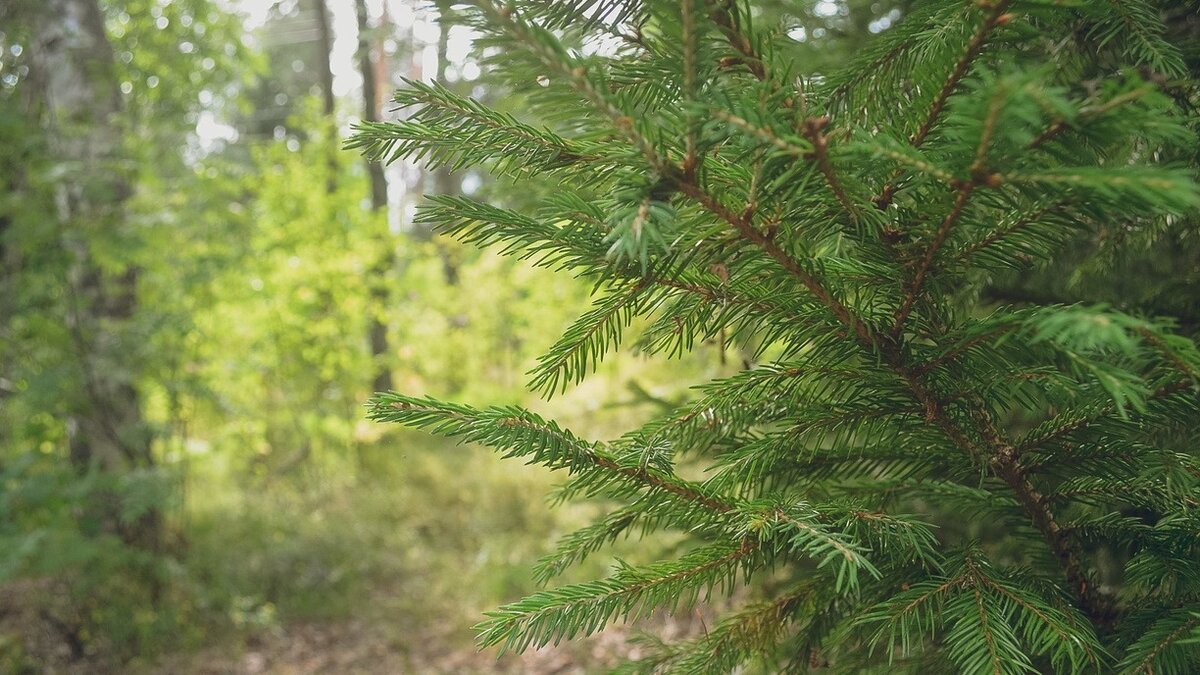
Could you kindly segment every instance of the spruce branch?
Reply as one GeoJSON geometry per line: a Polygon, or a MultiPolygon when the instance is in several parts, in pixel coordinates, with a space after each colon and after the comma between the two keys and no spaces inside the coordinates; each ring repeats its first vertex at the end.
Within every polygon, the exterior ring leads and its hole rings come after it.
{"type": "Polygon", "coordinates": [[[926,247],[902,301],[894,316],[891,329],[893,336],[899,336],[908,317],[922,290],[928,273],[938,252],[947,239],[952,228],[962,215],[964,209],[975,187],[974,182],[965,182],[957,191],[953,205],[941,222],[930,244],[926,247]]]}
{"type": "Polygon", "coordinates": [[[1157,673],[1185,672],[1196,665],[1196,661],[1185,650],[1179,649],[1182,643],[1191,643],[1200,637],[1200,606],[1192,604],[1173,610],[1153,623],[1128,649],[1127,655],[1118,666],[1119,672],[1131,675],[1153,675],[1157,673]]]}
{"type": "Polygon", "coordinates": [[[876,579],[880,577],[880,573],[854,542],[840,532],[833,532],[820,524],[825,515],[803,504],[785,506],[771,506],[761,511],[752,506],[748,511],[747,532],[774,539],[785,539],[792,550],[802,553],[817,560],[819,569],[830,565],[835,568],[835,590],[840,591],[859,587],[858,572],[864,571],[876,579]]]}
{"type": "Polygon", "coordinates": [[[571,164],[586,163],[594,166],[607,161],[578,142],[570,141],[544,129],[538,129],[518,121],[510,115],[493,110],[476,101],[453,93],[442,85],[405,79],[404,88],[397,91],[393,100],[401,107],[415,110],[408,119],[392,122],[361,122],[354,127],[355,134],[345,144],[346,149],[358,149],[371,160],[392,163],[402,157],[425,159],[431,167],[448,166],[455,169],[473,165],[486,166],[496,172],[520,176],[535,172],[560,172],[571,164]]]}
{"type": "Polygon", "coordinates": [[[1033,670],[1028,653],[1048,656],[1058,672],[1078,672],[1100,664],[1104,651],[1096,636],[1087,629],[1085,620],[1029,592],[1021,584],[1025,579],[998,573],[977,549],[968,549],[954,558],[954,564],[949,574],[917,583],[859,616],[856,622],[861,626],[877,626],[870,639],[872,650],[882,643],[888,652],[898,648],[903,655],[922,649],[917,637],[933,634],[939,626],[945,630],[944,641],[959,673],[1025,673],[1033,670]]]}
{"type": "Polygon", "coordinates": [[[1156,334],[1147,327],[1141,326],[1135,329],[1143,339],[1169,363],[1181,373],[1192,380],[1196,385],[1200,387],[1200,369],[1195,365],[1189,362],[1167,343],[1166,339],[1156,334]]]}
{"type": "Polygon", "coordinates": [[[657,470],[623,464],[597,444],[581,440],[553,423],[522,409],[496,407],[480,410],[430,399],[407,396],[396,393],[379,393],[369,403],[369,418],[376,421],[401,423],[420,428],[466,443],[478,443],[495,448],[506,457],[528,457],[530,461],[574,473],[587,473],[599,490],[607,488],[611,479],[618,484],[660,491],[719,514],[733,510],[734,506],[711,494],[703,487],[657,470]]]}
{"type": "Polygon", "coordinates": [[[603,229],[578,224],[581,214],[561,213],[556,210],[541,218],[532,218],[522,213],[457,195],[429,195],[426,203],[418,207],[416,222],[434,227],[439,233],[451,236],[462,242],[481,247],[502,245],[501,254],[533,260],[535,264],[560,269],[587,269],[596,274],[608,269],[603,229]]]}
{"type": "Polygon", "coordinates": [[[1029,149],[1035,149],[1053,140],[1070,129],[1085,125],[1093,119],[1100,117],[1122,106],[1138,100],[1154,92],[1155,88],[1148,86],[1141,86],[1116,96],[1102,103],[1084,106],[1072,120],[1061,118],[1056,119],[1025,146],[1029,149]]]}
{"type": "Polygon", "coordinates": [[[640,502],[635,503],[617,510],[586,526],[561,538],[557,544],[554,552],[540,559],[534,569],[535,579],[543,584],[560,574],[572,565],[579,563],[595,552],[603,548],[624,535],[639,522],[643,522],[643,529],[647,528],[646,520],[650,518],[648,506],[640,502]]]}
{"type": "Polygon", "coordinates": [[[651,646],[652,655],[614,671],[620,675],[639,673],[713,673],[733,671],[744,661],[769,653],[807,600],[819,594],[814,583],[806,583],[784,592],[770,601],[757,603],[730,615],[700,637],[674,645],[660,644],[651,646]]]}
{"type": "Polygon", "coordinates": [[[1020,187],[1030,187],[1036,190],[1067,191],[1079,199],[1083,197],[1100,200],[1127,208],[1134,207],[1142,211],[1172,213],[1185,213],[1200,205],[1200,193],[1196,190],[1190,175],[1183,171],[1167,169],[1126,166],[1113,168],[1103,167],[1073,167],[1037,173],[1007,173],[999,177],[1002,183],[1020,187]]]}
{"type": "Polygon", "coordinates": [[[990,327],[985,331],[973,336],[935,357],[916,366],[913,373],[919,377],[923,377],[932,371],[947,364],[952,363],[975,347],[1021,326],[1020,322],[1012,321],[990,327]]]}
{"type": "Polygon", "coordinates": [[[1126,43],[1124,53],[1134,64],[1145,65],[1164,76],[1175,78],[1186,77],[1188,69],[1183,57],[1178,48],[1163,39],[1164,28],[1160,9],[1156,4],[1142,0],[1108,0],[1092,11],[1096,13],[1109,12],[1109,16],[1102,16],[1092,30],[1092,36],[1102,46],[1113,40],[1120,40],[1126,43]]]}
{"type": "MultiPolygon", "coordinates": [[[[789,155],[797,157],[806,157],[813,151],[812,147],[798,144],[795,140],[782,137],[767,127],[754,124],[747,120],[732,113],[718,109],[714,109],[709,112],[713,117],[726,123],[752,136],[760,139],[789,155]]],[[[687,174],[686,167],[684,173],[687,174]]]]}
{"type": "MultiPolygon", "coordinates": [[[[1074,434],[1118,414],[1118,406],[1112,402],[1077,416],[1066,414],[1056,415],[1028,433],[1017,445],[1017,454],[1023,454],[1074,434]]],[[[1190,380],[1179,380],[1162,385],[1146,399],[1152,401],[1165,399],[1194,387],[1194,382],[1190,380]]]]}
{"type": "MultiPolygon", "coordinates": [[[[892,335],[897,337],[903,329],[908,316],[921,293],[927,276],[936,256],[948,237],[952,228],[959,220],[967,203],[976,187],[985,186],[996,187],[999,178],[988,172],[986,164],[987,155],[995,134],[999,118],[1008,94],[1006,88],[1000,86],[992,95],[981,128],[980,137],[970,169],[972,179],[960,182],[952,208],[942,221],[933,239],[924,252],[899,308],[893,318],[892,335]]],[[[914,141],[913,146],[921,145],[914,141]]]]}
{"type": "Polygon", "coordinates": [[[850,144],[848,149],[852,151],[860,151],[870,156],[885,157],[893,161],[902,168],[908,168],[932,178],[951,188],[955,187],[962,182],[946,169],[939,166],[915,148],[897,143],[884,136],[877,136],[866,140],[856,141],[850,144]]]}
{"type": "Polygon", "coordinates": [[[828,138],[823,132],[828,123],[828,118],[807,118],[803,123],[804,134],[809,140],[813,147],[812,155],[833,194],[852,219],[856,221],[861,218],[860,210],[852,201],[839,180],[829,159],[828,146],[828,138]]]}
{"type": "MultiPolygon", "coordinates": [[[[734,213],[697,185],[687,181],[677,181],[680,191],[694,199],[715,215],[730,224],[742,236],[765,251],[802,284],[867,346],[879,352],[885,361],[906,383],[914,396],[926,411],[926,419],[941,428],[954,443],[977,461],[991,468],[1015,493],[1019,502],[1060,562],[1069,585],[1078,595],[1089,615],[1102,624],[1111,620],[1111,609],[1108,600],[1097,594],[1081,563],[1081,550],[1076,542],[1064,534],[1049,506],[1018,464],[1016,451],[994,428],[990,413],[977,406],[970,409],[971,417],[986,422],[987,428],[976,433],[988,439],[989,446],[978,445],[949,415],[946,404],[928,386],[894,344],[895,337],[885,341],[830,294],[818,279],[803,269],[798,262],[775,242],[758,231],[748,219],[734,213]]],[[[967,183],[971,188],[961,189],[954,205],[939,231],[947,230],[958,219],[974,184],[967,183]]]]}
{"type": "MultiPolygon", "coordinates": [[[[977,241],[960,248],[954,255],[954,262],[958,264],[968,264],[982,251],[986,251],[1009,240],[1014,236],[1041,222],[1045,221],[1055,216],[1064,217],[1070,217],[1067,207],[1069,202],[1065,200],[1059,200],[1044,206],[1035,208],[1024,214],[1014,214],[1010,223],[1000,226],[977,241]]],[[[1018,249],[1024,254],[1027,248],[1018,249]]]]}
{"type": "Polygon", "coordinates": [[[626,620],[643,616],[659,604],[692,604],[703,591],[722,584],[732,584],[738,572],[759,550],[759,544],[747,538],[739,544],[719,544],[696,550],[675,561],[665,561],[638,569],[623,564],[611,578],[539,592],[485,614],[488,618],[477,626],[480,646],[502,645],[502,651],[523,651],[529,645],[542,646],[582,634],[592,634],[617,616],[626,620]]]}
{"type": "Polygon", "coordinates": [[[1020,452],[1000,434],[990,413],[968,399],[968,413],[977,426],[976,431],[983,443],[974,441],[948,413],[946,403],[927,386],[921,377],[894,352],[885,352],[893,367],[905,380],[916,398],[926,408],[926,419],[937,425],[962,449],[978,462],[982,462],[1009,487],[1036,529],[1042,534],[1048,546],[1060,563],[1069,586],[1076,594],[1088,617],[1101,626],[1112,620],[1111,600],[1097,592],[1082,564],[1082,551],[1077,542],[1063,531],[1046,499],[1029,479],[1019,460],[1020,452]]]}
{"type": "Polygon", "coordinates": [[[611,26],[619,26],[637,20],[644,9],[643,0],[525,0],[521,6],[523,10],[540,19],[547,29],[565,29],[569,28],[602,29],[611,26]]]}
{"type": "Polygon", "coordinates": [[[968,43],[963,53],[942,85],[922,123],[910,138],[911,145],[920,148],[938,121],[948,101],[962,80],[970,71],[972,65],[981,53],[988,39],[995,28],[1008,22],[1011,18],[1006,13],[1012,4],[1012,0],[979,0],[978,5],[985,10],[984,19],[978,30],[968,43]]]}
{"type": "MultiPolygon", "coordinates": [[[[1069,585],[1079,596],[1090,616],[1103,623],[1112,619],[1108,601],[1097,594],[1080,561],[1081,551],[1076,543],[1063,533],[1048,505],[1017,463],[1017,455],[1012,445],[1002,439],[993,426],[982,433],[989,438],[990,447],[981,447],[948,415],[947,406],[926,384],[891,341],[884,341],[832,296],[817,279],[802,268],[799,263],[770,239],[764,236],[747,220],[729,210],[696,185],[686,182],[679,182],[680,191],[695,199],[711,212],[730,224],[744,237],[765,251],[807,288],[868,346],[876,348],[894,371],[904,379],[913,395],[926,410],[926,418],[942,429],[953,442],[976,460],[989,466],[1013,490],[1022,506],[1061,563],[1069,585]]],[[[948,218],[951,226],[961,212],[967,196],[960,196],[948,218]]],[[[971,412],[976,419],[990,420],[990,414],[976,406],[971,412]]]]}
{"type": "Polygon", "coordinates": [[[852,313],[850,309],[831,294],[815,275],[804,269],[798,261],[784,250],[772,237],[758,230],[750,219],[744,215],[735,213],[694,182],[682,176],[676,182],[680,192],[693,199],[707,210],[730,225],[741,236],[764,251],[790,274],[795,277],[825,306],[845,325],[865,343],[870,345],[876,342],[875,334],[869,326],[852,313]]]}
{"type": "MultiPolygon", "coordinates": [[[[741,61],[756,79],[765,82],[773,81],[766,61],[756,48],[752,40],[742,29],[742,17],[737,8],[737,0],[707,0],[713,2],[713,8],[710,13],[711,20],[717,28],[726,38],[731,47],[741,56],[741,61]]],[[[785,106],[792,107],[791,99],[787,99],[785,106]]]]}
{"type": "MultiPolygon", "coordinates": [[[[891,342],[885,342],[851,314],[849,310],[833,299],[815,278],[805,272],[793,258],[698,188],[684,184],[681,189],[738,229],[746,238],[768,251],[774,258],[807,287],[867,344],[881,351],[885,361],[905,381],[913,395],[926,411],[926,419],[940,427],[954,443],[977,461],[986,462],[1013,491],[1033,523],[1043,534],[1049,546],[1061,563],[1069,585],[1079,596],[1089,615],[1102,623],[1111,620],[1109,602],[1097,594],[1080,561],[1081,551],[1076,543],[1063,534],[1049,506],[1018,465],[1016,450],[993,429],[989,429],[991,448],[982,447],[972,440],[948,414],[946,405],[927,385],[891,342]]],[[[977,419],[990,419],[990,415],[978,407],[972,411],[977,419]]]]}
{"type": "Polygon", "coordinates": [[[481,8],[491,21],[500,26],[534,55],[548,69],[565,80],[609,119],[616,131],[630,141],[644,156],[651,167],[658,167],[663,164],[653,143],[636,129],[632,118],[615,104],[604,88],[591,79],[588,67],[581,61],[572,57],[553,33],[538,25],[524,20],[511,10],[509,5],[498,5],[498,0],[477,0],[477,6],[481,8]]]}
{"type": "MultiPolygon", "coordinates": [[[[963,53],[950,72],[940,89],[919,127],[909,138],[910,144],[916,148],[920,148],[940,118],[944,109],[961,82],[971,70],[972,65],[982,52],[994,29],[1012,19],[1007,13],[1012,0],[979,0],[978,5],[985,10],[983,22],[967,44],[963,53]]],[[[897,187],[893,178],[873,201],[879,210],[884,211],[891,205],[897,187]]]]}

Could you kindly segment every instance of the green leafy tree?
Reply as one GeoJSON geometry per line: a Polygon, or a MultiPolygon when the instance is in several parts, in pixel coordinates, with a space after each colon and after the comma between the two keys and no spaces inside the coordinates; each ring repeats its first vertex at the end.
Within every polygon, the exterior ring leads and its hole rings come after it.
{"type": "Polygon", "coordinates": [[[411,83],[395,100],[414,111],[405,122],[364,124],[350,144],[376,159],[424,158],[433,166],[479,166],[512,179],[555,181],[557,189],[531,211],[515,211],[457,196],[434,197],[421,216],[451,235],[587,278],[595,284],[597,302],[553,344],[532,373],[532,388],[551,395],[582,379],[640,317],[639,350],[675,356],[720,333],[750,349],[759,365],[699,387],[696,400],[613,441],[590,441],[524,409],[471,407],[388,392],[373,399],[372,418],[423,428],[568,473],[561,497],[610,499],[616,510],[563,540],[537,571],[544,581],[628,533],[686,532],[695,543],[688,553],[640,568],[620,563],[609,578],[541,591],[489,614],[480,627],[481,643],[519,650],[595,632],[616,619],[632,619],[747,584],[760,597],[690,642],[657,645],[632,671],[723,672],[755,661],[768,670],[822,668],[845,672],[1068,672],[1191,673],[1200,667],[1200,547],[1197,543],[1200,460],[1196,453],[1200,351],[1165,318],[1123,313],[1104,304],[992,306],[979,294],[998,273],[1079,262],[1061,255],[1071,241],[1102,229],[1146,236],[1176,232],[1200,204],[1188,161],[1195,145],[1186,60],[1163,36],[1160,8],[1149,1],[1078,3],[1025,0],[929,0],[877,37],[847,69],[831,74],[802,73],[787,25],[767,25],[752,4],[728,0],[513,2],[480,1],[472,14],[485,46],[500,48],[492,69],[528,100],[529,120],[503,114],[436,84],[411,83]]]}
{"type": "MultiPolygon", "coordinates": [[[[181,582],[171,549],[175,538],[168,510],[178,503],[178,478],[164,458],[168,438],[159,401],[176,396],[171,378],[190,327],[178,302],[181,294],[163,280],[175,280],[181,229],[170,209],[180,203],[178,181],[192,176],[189,135],[194,134],[201,92],[222,96],[234,84],[230,68],[243,49],[227,40],[240,21],[203,0],[177,2],[68,0],[20,0],[0,7],[0,144],[4,175],[0,187],[0,444],[0,584],[14,591],[5,598],[14,615],[36,605],[38,620],[16,622],[31,634],[41,628],[64,645],[70,659],[123,657],[191,639],[190,588],[181,582]]],[[[0,670],[17,667],[5,659],[13,642],[6,632],[0,652],[0,670]]]]}

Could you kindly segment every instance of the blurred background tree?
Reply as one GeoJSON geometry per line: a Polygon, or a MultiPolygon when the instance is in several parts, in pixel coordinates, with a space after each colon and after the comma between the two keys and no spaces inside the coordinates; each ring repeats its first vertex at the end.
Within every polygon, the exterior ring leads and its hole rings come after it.
{"type": "MultiPolygon", "coordinates": [[[[362,403],[390,375],[422,390],[521,400],[519,372],[587,296],[583,287],[545,282],[539,271],[492,255],[461,259],[411,222],[419,186],[439,181],[445,191],[482,188],[480,176],[425,175],[411,164],[380,177],[340,146],[352,120],[387,112],[394,77],[457,78],[463,88],[484,88],[468,32],[438,23],[438,7],[412,2],[273,2],[22,0],[0,6],[0,254],[0,599],[0,671],[189,670],[189,661],[162,666],[158,660],[209,645],[233,665],[244,655],[289,649],[302,622],[319,622],[318,633],[371,645],[369,654],[351,645],[314,657],[360,659],[386,671],[436,658],[476,662],[467,628],[478,609],[528,589],[523,570],[559,526],[535,495],[547,492],[547,480],[456,448],[381,432],[363,421],[362,403]],[[361,622],[383,618],[386,626],[362,631],[361,622]],[[372,656],[380,644],[390,656],[389,666],[372,656]],[[397,628],[414,634],[394,645],[397,628]]],[[[591,392],[590,411],[623,394],[616,369],[591,392]]]]}
{"type": "MultiPolygon", "coordinates": [[[[389,101],[402,79],[434,80],[522,117],[527,107],[487,73],[492,52],[456,21],[451,2],[417,0],[5,0],[0,12],[0,672],[195,672],[211,659],[219,670],[267,671],[302,662],[318,670],[514,671],[604,661],[584,648],[497,662],[474,654],[469,629],[479,611],[530,592],[530,563],[588,514],[547,508],[550,478],[467,449],[363,422],[363,404],[373,390],[387,387],[480,403],[521,402],[596,436],[609,436],[690,395],[686,384],[742,367],[742,354],[716,341],[681,362],[616,357],[570,395],[546,404],[527,395],[521,375],[584,307],[590,289],[519,261],[460,247],[414,223],[420,193],[468,194],[517,207],[554,190],[553,184],[493,179],[471,170],[422,171],[415,163],[373,167],[340,148],[354,120],[398,117],[389,101]]],[[[1120,278],[1049,270],[992,284],[995,299],[1122,297],[1125,310],[1175,314],[1197,331],[1197,241],[1127,240],[1113,232],[1102,241],[1079,241],[1080,255],[1100,245],[1122,259],[1120,278]]],[[[762,10],[784,20],[797,73],[827,73],[857,51],[868,36],[896,25],[914,3],[906,0],[778,0],[762,10]]],[[[1191,2],[1163,2],[1167,23],[1196,73],[1198,23],[1191,2]]],[[[651,559],[657,552],[628,543],[629,560],[651,559]]],[[[702,619],[676,618],[677,630],[701,630],[702,619]]]]}

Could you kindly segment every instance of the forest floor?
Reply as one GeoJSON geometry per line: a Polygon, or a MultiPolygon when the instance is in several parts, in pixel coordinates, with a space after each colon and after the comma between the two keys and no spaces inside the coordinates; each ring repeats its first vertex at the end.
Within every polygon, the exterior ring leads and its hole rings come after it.
{"type": "Polygon", "coordinates": [[[193,653],[173,655],[135,672],[139,675],[314,675],[324,673],[356,675],[390,675],[402,673],[581,675],[607,671],[622,661],[639,658],[640,648],[628,639],[639,630],[647,630],[668,642],[697,636],[714,620],[709,611],[698,609],[689,614],[669,616],[660,612],[633,627],[619,624],[586,639],[499,657],[495,649],[482,652],[464,646],[459,628],[430,626],[419,632],[398,633],[382,624],[358,620],[339,622],[307,622],[281,626],[250,639],[238,651],[216,645],[193,653]]]}
{"type": "MultiPolygon", "coordinates": [[[[0,614],[0,635],[21,640],[26,665],[14,672],[60,675],[310,675],[329,673],[360,675],[447,673],[579,675],[606,671],[621,661],[639,658],[639,648],[628,640],[632,634],[643,629],[670,641],[701,634],[713,619],[708,611],[670,616],[659,612],[635,627],[617,624],[590,638],[498,657],[495,648],[481,653],[469,644],[470,629],[446,619],[405,628],[392,621],[358,619],[290,622],[258,629],[235,639],[214,637],[214,642],[198,649],[167,654],[149,661],[117,664],[97,654],[73,653],[71,639],[46,611],[11,611],[0,614]]],[[[14,589],[10,587],[0,597],[10,597],[14,589]]]]}
{"type": "Polygon", "coordinates": [[[395,635],[377,625],[356,621],[338,623],[301,623],[282,627],[250,640],[235,654],[222,647],[210,647],[194,653],[177,655],[160,660],[140,673],[177,673],[181,675],[314,675],[320,673],[341,673],[367,675],[405,673],[527,673],[569,675],[583,674],[614,665],[618,660],[636,655],[625,642],[625,631],[611,630],[581,644],[532,650],[518,656],[512,654],[497,658],[494,651],[480,652],[464,648],[446,635],[395,635]]]}
{"type": "MultiPolygon", "coordinates": [[[[402,475],[357,482],[344,476],[322,477],[298,488],[285,484],[257,490],[243,489],[219,474],[207,476],[186,519],[187,530],[171,563],[170,594],[150,609],[136,598],[125,604],[121,590],[138,571],[81,568],[74,573],[92,585],[71,587],[64,579],[45,578],[0,584],[0,673],[63,675],[261,675],[423,673],[528,673],[569,674],[599,672],[638,655],[638,646],[628,640],[641,629],[670,641],[701,634],[714,620],[709,608],[672,617],[660,612],[631,627],[617,623],[596,636],[517,655],[498,656],[498,650],[477,651],[472,628],[484,611],[537,590],[528,571],[558,536],[585,523],[590,511],[551,510],[545,501],[530,496],[549,492],[549,480],[527,468],[456,448],[433,447],[436,452],[411,452],[402,475]],[[163,618],[153,633],[131,634],[130,610],[163,618]],[[79,611],[99,611],[106,624],[84,621],[79,611]],[[116,654],[142,654],[133,661],[124,661],[116,654]],[[107,626],[90,632],[85,625],[107,626]]],[[[657,558],[660,549],[632,539],[617,543],[612,555],[639,565],[657,558]]],[[[565,584],[606,575],[609,566],[601,555],[557,581],[565,584]]]]}

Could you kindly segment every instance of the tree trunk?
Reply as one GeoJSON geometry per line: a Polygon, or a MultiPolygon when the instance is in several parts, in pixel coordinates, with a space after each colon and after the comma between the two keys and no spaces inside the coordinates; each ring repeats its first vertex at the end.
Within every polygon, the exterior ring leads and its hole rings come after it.
{"type": "MultiPolygon", "coordinates": [[[[386,316],[389,299],[388,287],[392,270],[395,266],[395,255],[388,227],[387,211],[388,203],[387,182],[382,164],[367,159],[367,167],[370,180],[372,222],[378,229],[378,248],[379,258],[370,273],[371,295],[369,339],[372,358],[376,370],[372,385],[374,391],[388,391],[394,388],[391,371],[388,363],[389,349],[386,316]]],[[[356,0],[356,6],[359,37],[358,44],[360,67],[363,79],[364,121],[373,122],[379,121],[379,95],[377,78],[380,72],[374,63],[369,32],[368,13],[365,0],[356,0]]]]}
{"type": "Polygon", "coordinates": [[[324,115],[327,125],[327,164],[326,191],[331,194],[336,190],[337,184],[339,143],[338,138],[331,58],[333,39],[330,17],[326,0],[315,0],[315,10],[317,15],[320,74],[319,73],[324,115]]]}
{"type": "MultiPolygon", "coordinates": [[[[446,76],[449,31],[450,27],[449,20],[452,4],[449,0],[436,0],[435,4],[438,13],[439,35],[437,46],[437,62],[435,80],[446,85],[446,76]]],[[[456,286],[459,282],[459,249],[457,242],[444,238],[439,238],[434,241],[442,262],[444,280],[449,286],[456,286]]],[[[446,166],[432,171],[432,184],[430,193],[439,195],[456,194],[461,193],[461,182],[446,166]]]]}
{"type": "MultiPolygon", "coordinates": [[[[65,245],[75,259],[69,274],[67,324],[73,339],[79,370],[79,392],[67,420],[70,458],[78,467],[116,473],[154,465],[150,433],[144,422],[135,383],[135,359],[129,355],[137,341],[129,332],[137,309],[137,269],[132,266],[115,273],[102,269],[92,257],[90,241],[114,235],[124,219],[124,206],[130,194],[130,181],[120,164],[121,132],[118,122],[121,100],[115,76],[113,51],[106,37],[103,15],[95,0],[46,0],[34,4],[34,39],[30,53],[30,80],[35,108],[43,123],[50,151],[63,170],[56,196],[65,245]]],[[[160,516],[155,510],[133,525],[119,525],[120,506],[114,497],[106,497],[102,521],[132,543],[155,548],[160,540],[160,516]]]]}

